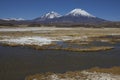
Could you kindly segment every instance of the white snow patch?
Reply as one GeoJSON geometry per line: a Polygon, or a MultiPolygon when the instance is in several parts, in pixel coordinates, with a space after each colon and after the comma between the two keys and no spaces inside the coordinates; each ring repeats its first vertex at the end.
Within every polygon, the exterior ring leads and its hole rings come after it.
{"type": "Polygon", "coordinates": [[[117,75],[105,73],[91,72],[83,71],[80,73],[84,76],[79,75],[73,76],[69,77],[71,76],[67,76],[70,74],[60,74],[64,76],[65,77],[60,77],[60,75],[56,74],[54,74],[46,76],[46,79],[44,80],[120,80],[120,75],[117,75]]]}
{"type": "Polygon", "coordinates": [[[85,75],[87,75],[87,79],[85,80],[120,80],[120,75],[116,75],[105,73],[92,72],[88,72],[84,71],[82,73],[85,75]]]}
{"type": "Polygon", "coordinates": [[[33,80],[39,80],[35,78],[34,78],[33,80]]]}
{"type": "Polygon", "coordinates": [[[17,32],[17,31],[21,32],[26,31],[39,32],[40,33],[44,31],[45,33],[45,31],[49,31],[62,30],[71,30],[73,28],[55,28],[54,26],[52,27],[46,27],[42,26],[44,27],[25,27],[21,28],[23,27],[19,28],[0,28],[0,32],[17,32]]]}
{"type": "Polygon", "coordinates": [[[54,74],[50,76],[50,80],[59,80],[58,76],[55,74],[54,74]]]}
{"type": "Polygon", "coordinates": [[[58,37],[61,38],[59,39],[64,41],[71,40],[75,40],[86,41],[88,38],[88,36],[83,36],[77,37],[67,36],[58,37]]]}
{"type": "Polygon", "coordinates": [[[76,37],[68,36],[54,37],[47,37],[33,36],[17,37],[4,36],[0,36],[1,39],[0,40],[1,43],[13,44],[20,45],[38,45],[39,46],[46,45],[50,44],[55,41],[55,42],[58,41],[63,41],[74,40],[87,41],[88,36],[87,38],[87,36],[76,37]]]}
{"type": "Polygon", "coordinates": [[[4,39],[0,40],[1,42],[10,44],[13,43],[21,45],[37,45],[41,46],[44,45],[51,44],[52,40],[53,42],[54,40],[48,38],[40,37],[36,37],[38,36],[34,37],[20,37],[16,38],[4,39]]]}
{"type": "Polygon", "coordinates": [[[21,45],[25,45],[23,46],[28,45],[34,45],[39,46],[48,45],[52,43],[52,42],[61,41],[75,40],[87,41],[85,40],[87,40],[87,36],[77,37],[66,36],[56,37],[47,37],[33,36],[17,37],[4,36],[0,36],[1,39],[0,40],[1,43],[10,44],[21,45]]]}
{"type": "Polygon", "coordinates": [[[44,30],[44,28],[34,27],[36,28],[30,27],[28,28],[2,28],[1,27],[0,32],[14,32],[21,31],[19,32],[26,31],[33,31],[44,30]]]}
{"type": "Polygon", "coordinates": [[[10,21],[12,20],[17,21],[22,21],[26,19],[20,18],[5,18],[1,20],[10,21]]]}
{"type": "Polygon", "coordinates": [[[80,9],[75,9],[73,10],[66,15],[80,16],[80,15],[83,16],[92,17],[96,17],[92,15],[84,10],[80,9]]]}
{"type": "Polygon", "coordinates": [[[43,19],[51,19],[61,17],[61,15],[56,12],[52,11],[53,12],[50,12],[46,14],[41,17],[43,19]]]}
{"type": "Polygon", "coordinates": [[[102,40],[99,41],[103,42],[109,42],[109,40],[107,40],[102,39],[102,40]]]}

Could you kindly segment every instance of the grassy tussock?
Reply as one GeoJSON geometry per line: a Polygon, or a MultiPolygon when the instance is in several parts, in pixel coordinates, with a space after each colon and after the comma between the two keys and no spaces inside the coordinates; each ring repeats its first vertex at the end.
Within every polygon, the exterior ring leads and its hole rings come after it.
{"type": "MultiPolygon", "coordinates": [[[[61,46],[59,46],[53,43],[48,45],[38,46],[40,45],[21,45],[13,43],[7,44],[5,44],[5,43],[0,45],[5,46],[9,46],[13,47],[20,46],[25,46],[38,50],[52,49],[55,50],[61,50],[72,51],[85,52],[89,52],[102,51],[114,49],[114,47],[107,46],[93,47],[95,46],[88,48],[81,49],[79,48],[72,48],[69,46],[68,48],[64,48],[61,46]],[[49,48],[50,46],[54,46],[54,48],[49,48]]],[[[71,46],[72,46],[72,45],[71,44],[71,46]]]]}
{"type": "Polygon", "coordinates": [[[83,49],[75,48],[65,48],[62,50],[75,51],[84,52],[88,52],[101,51],[110,50],[114,48],[115,47],[111,47],[107,46],[109,47],[103,46],[99,46],[101,47],[92,47],[83,49]]]}
{"type": "Polygon", "coordinates": [[[92,68],[86,71],[94,72],[98,72],[107,73],[117,74],[120,75],[120,67],[114,67],[108,68],[104,68],[94,67],[96,68],[92,68]]]}
{"type": "MultiPolygon", "coordinates": [[[[87,78],[87,75],[84,75],[82,72],[84,71],[75,71],[73,72],[69,71],[65,73],[60,74],[62,73],[49,73],[51,72],[46,73],[31,75],[30,75],[25,78],[25,80],[35,80],[33,79],[42,80],[51,80],[51,76],[54,75],[54,80],[57,80],[62,79],[65,80],[63,79],[68,80],[70,79],[71,80],[71,79],[74,80],[80,80],[78,79],[85,80],[89,80],[85,78],[87,78]],[[55,78],[55,76],[58,76],[56,77],[60,79],[56,79],[55,78]]],[[[106,68],[102,68],[94,67],[96,68],[92,68],[88,70],[85,71],[90,72],[95,72],[102,73],[106,73],[111,74],[109,73],[113,74],[120,75],[120,67],[116,67],[106,68]]]]}
{"type": "Polygon", "coordinates": [[[35,80],[33,79],[42,80],[54,80],[52,79],[51,78],[53,74],[55,78],[56,75],[59,79],[53,79],[56,80],[63,79],[63,80],[67,78],[67,80],[69,80],[70,79],[71,80],[70,78],[72,78],[72,80],[75,80],[77,79],[74,79],[76,76],[79,76],[79,77],[77,77],[79,79],[80,77],[81,75],[83,77],[84,77],[86,76],[80,73],[82,72],[78,71],[75,71],[77,72],[67,72],[62,74],[58,73],[51,73],[47,72],[49,73],[40,74],[30,75],[25,78],[25,80],[35,80]]]}

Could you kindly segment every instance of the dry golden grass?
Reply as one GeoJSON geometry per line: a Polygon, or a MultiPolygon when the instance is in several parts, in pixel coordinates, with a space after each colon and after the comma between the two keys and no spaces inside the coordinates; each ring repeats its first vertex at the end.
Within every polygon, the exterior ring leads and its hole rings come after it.
{"type": "MultiPolygon", "coordinates": [[[[75,71],[71,72],[73,71],[69,71],[65,73],[60,74],[62,73],[52,73],[50,72],[38,74],[32,75],[27,76],[25,79],[26,80],[31,80],[35,79],[40,80],[50,80],[52,74],[53,75],[58,75],[56,76],[60,79],[66,79],[67,77],[67,80],[69,80],[69,78],[72,78],[73,80],[77,80],[81,78],[83,79],[81,80],[86,80],[86,76],[88,75],[85,75],[81,72],[83,71],[75,71]]],[[[93,72],[106,73],[111,74],[120,75],[120,67],[116,67],[106,68],[102,68],[94,67],[96,68],[92,68],[88,70],[84,70],[88,72],[93,72]]]]}
{"type": "MultiPolygon", "coordinates": [[[[60,79],[64,79],[63,80],[67,78],[74,78],[74,77],[78,76],[82,77],[80,76],[84,77],[86,75],[81,74],[81,72],[79,71],[75,71],[77,72],[67,72],[62,74],[58,73],[53,73],[49,72],[42,74],[40,74],[30,75],[25,78],[25,80],[31,80],[35,79],[40,80],[51,80],[51,75],[58,75],[56,76],[60,79]]],[[[52,80],[53,80],[53,79],[52,78],[52,80]]],[[[55,78],[55,80],[56,80],[56,79],[55,78]]],[[[68,80],[69,79],[67,79],[67,80],[68,80]]],[[[75,80],[76,80],[76,79],[75,78],[75,80]]]]}
{"type": "Polygon", "coordinates": [[[108,68],[104,68],[94,67],[96,68],[92,68],[86,71],[94,72],[98,72],[107,73],[117,74],[120,75],[120,67],[114,67],[108,68]]]}
{"type": "MultiPolygon", "coordinates": [[[[44,29],[42,30],[38,30],[37,32],[39,33],[36,33],[36,31],[29,31],[19,32],[21,31],[13,32],[0,32],[1,37],[2,36],[7,36],[5,35],[10,36],[16,37],[27,36],[45,36],[50,37],[65,36],[78,37],[82,36],[95,37],[102,36],[106,35],[104,36],[114,34],[120,34],[120,29],[116,28],[58,28],[60,29],[56,28],[52,28],[56,30],[50,30],[50,31],[49,33],[49,28],[47,29],[46,27],[45,29],[40,27],[40,29],[44,29]],[[47,31],[45,33],[41,33],[41,31],[47,31]]],[[[35,26],[34,28],[36,28],[35,26]]],[[[51,27],[50,29],[52,29],[51,27]]]]}
{"type": "Polygon", "coordinates": [[[83,49],[77,48],[63,48],[63,50],[73,51],[84,52],[90,52],[101,51],[110,50],[114,48],[115,47],[111,47],[107,46],[109,47],[105,46],[101,46],[99,47],[92,47],[83,49]]]}
{"type": "MultiPolygon", "coordinates": [[[[73,51],[84,51],[86,52],[91,51],[95,51],[108,50],[113,49],[113,47],[109,47],[108,45],[108,47],[104,46],[96,47],[95,46],[88,48],[83,49],[77,48],[71,48],[72,44],[70,43],[73,43],[79,45],[89,45],[89,43],[95,41],[95,40],[99,40],[99,41],[103,39],[104,41],[104,39],[110,43],[112,44],[116,42],[119,42],[120,40],[120,39],[112,39],[104,38],[100,38],[98,37],[103,37],[109,35],[115,34],[120,35],[120,29],[116,28],[54,28],[56,27],[52,28],[54,27],[50,28],[51,27],[47,28],[43,28],[43,26],[41,29],[41,26],[39,31],[38,29],[36,33],[36,31],[19,31],[15,32],[17,31],[6,32],[8,31],[4,32],[0,32],[0,40],[4,39],[3,38],[2,36],[8,36],[13,38],[22,37],[29,36],[33,36],[48,37],[52,39],[56,39],[60,40],[64,39],[64,36],[67,36],[72,38],[73,40],[64,41],[67,42],[69,44],[68,47],[69,48],[61,48],[63,47],[58,45],[51,43],[53,44],[47,45],[45,45],[41,47],[41,46],[34,45],[30,44],[32,45],[26,45],[27,46],[37,49],[41,50],[42,49],[46,49],[50,46],[56,47],[54,48],[57,49],[66,50],[73,51]],[[85,41],[81,41],[81,39],[78,39],[74,40],[74,38],[84,37],[83,38],[86,36],[88,38],[85,38],[85,41]],[[44,33],[42,32],[43,30],[44,32],[44,33]]],[[[19,46],[16,44],[10,43],[11,44],[6,44],[4,45],[15,46],[19,46]]],[[[25,46],[25,45],[21,45],[21,46],[25,46]]],[[[34,28],[36,28],[35,26],[34,28]]]]}
{"type": "MultiPolygon", "coordinates": [[[[72,51],[85,52],[89,52],[102,51],[114,49],[114,47],[107,46],[103,46],[95,47],[95,46],[87,48],[81,48],[83,49],[78,48],[74,48],[70,47],[73,45],[68,45],[68,47],[67,48],[63,48],[61,44],[61,46],[54,43],[46,45],[41,46],[32,44],[28,44],[22,45],[14,43],[8,43],[10,44],[4,43],[0,45],[5,46],[9,46],[13,47],[20,46],[25,46],[38,50],[52,49],[55,50],[61,50],[72,51]],[[55,48],[49,48],[53,46],[55,48]]],[[[87,43],[87,45],[88,45],[88,44],[87,43]]]]}

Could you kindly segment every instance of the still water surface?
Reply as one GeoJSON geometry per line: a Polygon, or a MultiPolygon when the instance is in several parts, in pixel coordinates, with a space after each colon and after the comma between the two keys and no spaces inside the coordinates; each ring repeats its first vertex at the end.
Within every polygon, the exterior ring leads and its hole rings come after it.
{"type": "Polygon", "coordinates": [[[74,52],[59,50],[44,50],[40,51],[38,50],[34,50],[30,48],[22,47],[4,47],[0,46],[0,80],[24,80],[25,76],[32,74],[47,72],[57,72],[62,73],[67,71],[71,71],[82,70],[94,67],[107,67],[120,66],[120,48],[118,47],[115,48],[115,49],[107,51],[93,52],[74,52]]]}

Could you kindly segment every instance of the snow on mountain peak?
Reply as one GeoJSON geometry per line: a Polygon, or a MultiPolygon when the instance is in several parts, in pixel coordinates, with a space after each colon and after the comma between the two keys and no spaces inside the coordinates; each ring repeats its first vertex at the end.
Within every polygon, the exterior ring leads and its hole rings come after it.
{"type": "Polygon", "coordinates": [[[83,16],[92,17],[96,17],[92,15],[84,10],[80,9],[75,9],[73,10],[66,15],[78,16],[83,16]]]}
{"type": "Polygon", "coordinates": [[[10,21],[12,20],[17,21],[23,21],[25,19],[21,18],[5,18],[1,20],[10,21]]]}
{"type": "Polygon", "coordinates": [[[61,15],[53,11],[50,12],[42,16],[41,18],[47,19],[51,19],[59,17],[61,17],[61,15]]]}

